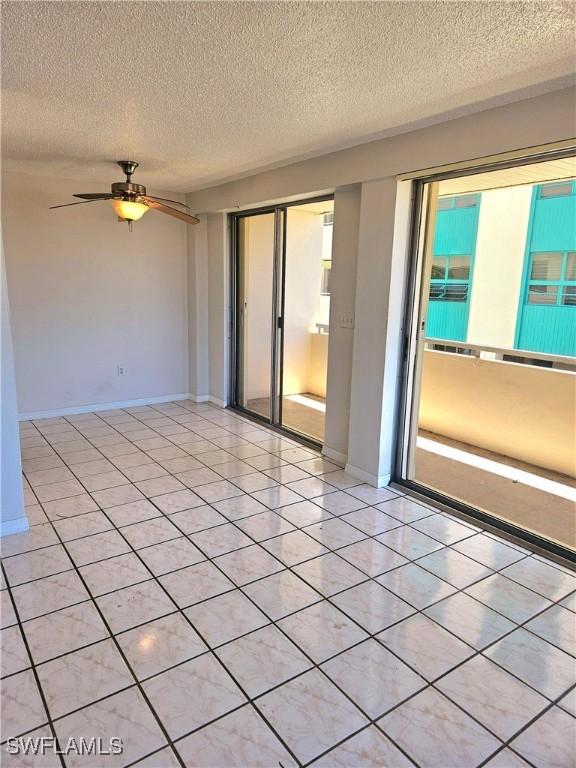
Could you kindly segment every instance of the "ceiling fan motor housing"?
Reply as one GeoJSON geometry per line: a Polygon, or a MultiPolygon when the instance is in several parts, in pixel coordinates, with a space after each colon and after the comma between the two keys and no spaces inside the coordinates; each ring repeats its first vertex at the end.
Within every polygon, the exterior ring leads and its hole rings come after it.
{"type": "Polygon", "coordinates": [[[126,199],[133,200],[139,197],[146,195],[146,186],[141,185],[130,182],[116,182],[111,185],[111,191],[114,197],[122,197],[126,199]]]}

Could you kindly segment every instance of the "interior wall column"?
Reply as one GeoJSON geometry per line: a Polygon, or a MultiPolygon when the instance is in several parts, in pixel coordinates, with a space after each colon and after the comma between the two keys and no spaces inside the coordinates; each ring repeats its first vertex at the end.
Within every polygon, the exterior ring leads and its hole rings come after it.
{"type": "Polygon", "coordinates": [[[188,334],[189,356],[189,391],[192,399],[200,402],[208,399],[210,392],[209,387],[208,316],[208,253],[207,216],[201,215],[199,224],[188,228],[188,334]]]}
{"type": "Polygon", "coordinates": [[[222,407],[228,404],[230,330],[229,275],[228,222],[226,213],[214,213],[207,216],[208,260],[208,297],[209,343],[209,379],[211,400],[222,407]]]}
{"type": "Polygon", "coordinates": [[[22,479],[21,455],[20,450],[18,412],[9,306],[3,249],[0,244],[1,280],[1,324],[0,419],[1,442],[0,449],[0,536],[22,532],[28,529],[29,525],[25,513],[22,479]]]}
{"type": "Polygon", "coordinates": [[[411,186],[409,182],[399,184],[393,177],[362,184],[361,194],[355,312],[354,345],[353,349],[347,472],[379,488],[390,481],[396,448],[395,431],[397,400],[400,385],[404,295],[408,252],[411,186]]]}

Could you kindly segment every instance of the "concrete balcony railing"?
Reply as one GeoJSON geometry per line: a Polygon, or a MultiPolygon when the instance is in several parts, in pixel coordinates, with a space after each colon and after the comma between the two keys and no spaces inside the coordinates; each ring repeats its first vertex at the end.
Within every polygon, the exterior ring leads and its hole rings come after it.
{"type": "Polygon", "coordinates": [[[420,429],[548,470],[572,477],[576,476],[576,362],[573,358],[427,338],[424,354],[419,423],[420,429]],[[554,367],[526,363],[536,360],[554,367]],[[443,345],[446,351],[430,348],[443,345]]]}

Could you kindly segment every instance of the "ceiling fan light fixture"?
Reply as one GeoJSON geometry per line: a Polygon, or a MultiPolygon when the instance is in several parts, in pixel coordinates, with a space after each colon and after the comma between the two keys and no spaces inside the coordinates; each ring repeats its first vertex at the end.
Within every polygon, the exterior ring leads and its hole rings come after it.
{"type": "Polygon", "coordinates": [[[149,210],[149,206],[144,203],[129,200],[117,199],[111,199],[111,203],[119,218],[129,221],[134,221],[138,220],[149,210]]]}

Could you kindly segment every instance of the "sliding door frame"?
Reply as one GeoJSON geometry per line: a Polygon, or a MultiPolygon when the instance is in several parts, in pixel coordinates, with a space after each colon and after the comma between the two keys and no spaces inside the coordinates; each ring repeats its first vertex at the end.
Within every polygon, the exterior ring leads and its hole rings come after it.
{"type": "Polygon", "coordinates": [[[281,434],[292,437],[316,450],[321,450],[322,444],[309,436],[282,425],[284,357],[284,346],[285,336],[284,329],[285,307],[287,212],[287,208],[335,199],[333,193],[229,213],[230,253],[230,391],[230,403],[229,407],[281,434]],[[244,218],[265,214],[274,214],[274,237],[272,305],[272,348],[271,353],[270,390],[271,406],[269,419],[242,406],[239,389],[240,381],[240,367],[243,363],[240,353],[242,347],[240,339],[241,325],[239,321],[240,311],[240,281],[241,277],[239,241],[240,221],[244,218]]]}
{"type": "Polygon", "coordinates": [[[393,484],[410,492],[421,499],[430,501],[446,511],[477,520],[488,528],[530,545],[551,555],[576,563],[576,553],[554,541],[547,539],[507,521],[419,483],[408,477],[415,447],[414,412],[419,403],[418,351],[421,346],[420,340],[423,333],[425,320],[421,318],[420,310],[423,286],[423,266],[425,261],[426,239],[430,210],[428,192],[432,183],[453,178],[576,156],[576,147],[568,147],[486,164],[472,164],[468,167],[424,176],[413,179],[412,218],[406,273],[406,287],[404,317],[403,361],[396,419],[396,453],[392,476],[393,484]]]}

